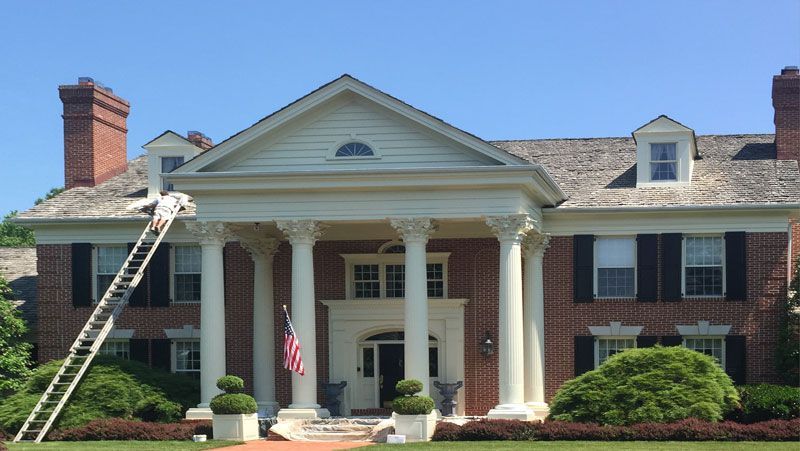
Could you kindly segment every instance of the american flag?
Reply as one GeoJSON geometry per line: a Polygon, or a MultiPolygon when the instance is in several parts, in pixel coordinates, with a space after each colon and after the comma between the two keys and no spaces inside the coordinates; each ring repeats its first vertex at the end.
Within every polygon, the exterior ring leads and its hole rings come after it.
{"type": "Polygon", "coordinates": [[[300,352],[301,347],[297,336],[296,335],[287,311],[284,305],[284,333],[285,337],[284,346],[284,368],[294,371],[301,375],[304,375],[304,368],[300,352]]]}

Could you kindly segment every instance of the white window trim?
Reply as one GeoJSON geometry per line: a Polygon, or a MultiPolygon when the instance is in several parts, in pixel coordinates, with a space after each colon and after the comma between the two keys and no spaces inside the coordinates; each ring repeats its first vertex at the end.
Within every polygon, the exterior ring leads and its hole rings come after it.
{"type": "Polygon", "coordinates": [[[186,163],[187,159],[186,155],[162,155],[158,157],[159,181],[159,189],[167,189],[166,185],[167,185],[164,175],[167,174],[162,172],[163,170],[163,160],[166,158],[183,158],[184,160],[181,165],[186,163]]]}
{"type": "MultiPolygon", "coordinates": [[[[181,373],[197,373],[199,374],[201,370],[177,370],[177,342],[195,342],[199,343],[201,339],[185,338],[181,338],[179,339],[172,339],[170,343],[171,353],[171,372],[176,374],[181,373]]],[[[201,356],[200,366],[202,370],[202,354],[201,356]]]]}
{"type": "Polygon", "coordinates": [[[664,183],[673,183],[681,181],[680,164],[679,147],[678,149],[679,143],[676,141],[665,141],[661,142],[656,141],[648,143],[650,152],[649,156],[648,175],[649,183],[657,184],[664,183]],[[653,180],[651,166],[658,163],[675,163],[675,172],[676,178],[672,180],[653,180]],[[652,160],[652,146],[655,144],[675,144],[675,160],[652,160]]]}
{"type": "Polygon", "coordinates": [[[98,258],[98,247],[105,247],[103,248],[111,247],[124,248],[127,255],[127,243],[106,243],[102,244],[98,244],[92,245],[91,258],[90,267],[91,265],[91,283],[92,303],[96,305],[99,301],[97,294],[98,294],[98,287],[97,280],[98,274],[97,270],[98,258]]]}
{"type": "Polygon", "coordinates": [[[682,346],[689,349],[686,345],[686,339],[704,339],[721,340],[721,357],[719,362],[720,366],[724,369],[726,368],[726,337],[723,335],[690,335],[682,337],[682,346]]]}
{"type": "Polygon", "coordinates": [[[677,325],[676,328],[680,336],[700,336],[719,335],[723,336],[728,335],[732,326],[730,325],[711,325],[709,321],[699,321],[694,325],[677,325]]]}
{"type": "Polygon", "coordinates": [[[185,325],[179,329],[164,329],[164,332],[167,338],[175,340],[186,339],[186,340],[193,339],[200,339],[201,336],[200,329],[195,327],[192,325],[185,325]]]}
{"type": "Polygon", "coordinates": [[[638,288],[637,272],[638,268],[638,243],[635,236],[627,235],[596,235],[593,244],[593,295],[595,299],[633,299],[637,298],[638,288]],[[609,296],[599,296],[599,281],[598,273],[599,269],[597,244],[598,240],[604,238],[623,238],[632,239],[634,244],[633,250],[634,256],[634,278],[633,295],[629,297],[609,296]]]}
{"type": "MultiPolygon", "coordinates": [[[[176,273],[175,269],[176,265],[176,254],[175,256],[176,247],[183,246],[193,246],[200,247],[199,243],[185,242],[179,243],[171,243],[170,247],[170,253],[169,257],[170,261],[169,268],[169,287],[170,305],[196,305],[201,303],[201,301],[180,301],[176,300],[175,291],[175,277],[176,273]]],[[[202,263],[200,274],[202,281],[202,263]]],[[[201,295],[202,297],[202,290],[201,295]]]]}
{"type": "MultiPolygon", "coordinates": [[[[386,297],[385,265],[390,264],[405,264],[405,253],[395,253],[393,254],[339,254],[345,261],[346,274],[345,277],[345,291],[347,300],[355,300],[354,293],[354,265],[362,265],[375,264],[379,265],[380,298],[364,298],[367,299],[391,299],[386,297]]],[[[442,264],[443,270],[443,297],[431,299],[448,299],[448,260],[450,255],[449,251],[440,253],[426,253],[426,264],[442,264]]],[[[402,299],[400,298],[390,298],[393,299],[402,299]]]]}
{"type": "Polygon", "coordinates": [[[599,335],[594,337],[594,368],[596,369],[600,366],[599,357],[599,340],[627,340],[629,339],[633,341],[633,348],[625,348],[628,349],[634,349],[638,347],[637,339],[637,335],[599,335]]]}
{"type": "Polygon", "coordinates": [[[681,294],[684,299],[695,299],[724,298],[727,290],[726,283],[726,242],[724,233],[706,233],[704,234],[683,234],[681,244],[681,255],[682,259],[681,268],[681,294]],[[686,237],[717,237],[721,238],[722,244],[721,254],[722,272],[722,293],[719,295],[686,295],[686,258],[687,254],[686,249],[686,237]]]}
{"type": "Polygon", "coordinates": [[[643,328],[643,326],[622,326],[622,323],[617,321],[611,321],[608,326],[588,326],[591,335],[596,336],[609,337],[632,336],[636,336],[640,335],[643,328]]]}
{"type": "Polygon", "coordinates": [[[347,139],[341,140],[329,148],[326,154],[326,161],[341,161],[364,160],[377,160],[382,158],[382,154],[379,150],[373,143],[358,137],[356,135],[351,133],[347,139]],[[336,153],[341,146],[354,142],[363,144],[369,147],[373,152],[373,156],[357,156],[337,157],[336,153]]]}

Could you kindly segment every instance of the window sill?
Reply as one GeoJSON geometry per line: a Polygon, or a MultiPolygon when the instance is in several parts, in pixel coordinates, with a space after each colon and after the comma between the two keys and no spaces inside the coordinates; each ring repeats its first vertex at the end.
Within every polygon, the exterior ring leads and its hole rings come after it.
{"type": "Polygon", "coordinates": [[[625,296],[623,297],[595,297],[594,300],[597,301],[635,301],[637,300],[636,296],[625,296]]]}
{"type": "Polygon", "coordinates": [[[201,303],[201,301],[172,301],[171,300],[170,305],[200,305],[201,303]]]}

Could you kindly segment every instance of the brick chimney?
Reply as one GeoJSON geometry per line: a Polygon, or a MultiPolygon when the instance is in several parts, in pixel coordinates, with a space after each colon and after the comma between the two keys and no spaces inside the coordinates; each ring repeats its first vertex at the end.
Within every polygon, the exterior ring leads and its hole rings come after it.
{"type": "Polygon", "coordinates": [[[187,140],[191,142],[196,146],[204,150],[206,150],[214,146],[212,140],[201,132],[197,131],[187,131],[187,140]]]}
{"type": "Polygon", "coordinates": [[[112,90],[88,77],[79,77],[77,85],[59,85],[59,96],[63,103],[65,183],[65,188],[82,187],[92,187],[127,170],[126,134],[127,135],[126,121],[130,108],[129,102],[113,94],[112,90]]]}
{"type": "Polygon", "coordinates": [[[797,160],[800,164],[800,72],[797,66],[788,66],[781,70],[781,74],[773,76],[772,101],[774,109],[775,139],[777,151],[777,159],[786,160],[797,160]]]}

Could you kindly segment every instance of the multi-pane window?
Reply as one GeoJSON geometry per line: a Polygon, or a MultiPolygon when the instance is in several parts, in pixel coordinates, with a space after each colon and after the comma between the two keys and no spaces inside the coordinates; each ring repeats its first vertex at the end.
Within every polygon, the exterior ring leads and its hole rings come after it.
{"type": "Polygon", "coordinates": [[[630,237],[600,237],[595,241],[596,259],[596,292],[598,297],[633,297],[635,293],[635,240],[630,237]]]}
{"type": "Polygon", "coordinates": [[[124,359],[130,359],[130,344],[129,340],[120,340],[111,339],[104,341],[98,351],[98,354],[115,356],[124,359]]]}
{"type": "Polygon", "coordinates": [[[189,375],[199,379],[200,371],[200,342],[197,340],[177,340],[174,342],[175,354],[175,372],[189,375]]]}
{"type": "Polygon", "coordinates": [[[385,265],[386,281],[386,298],[399,298],[404,297],[405,283],[405,265],[393,265],[385,265]]]}
{"type": "Polygon", "coordinates": [[[353,269],[354,285],[354,292],[355,298],[375,298],[380,297],[380,288],[379,265],[375,264],[368,264],[366,265],[354,265],[353,269]]]}
{"type": "Polygon", "coordinates": [[[636,346],[636,341],[635,337],[598,337],[596,340],[596,353],[595,358],[596,366],[598,366],[605,362],[608,358],[626,349],[635,348],[636,346]]]}
{"type": "Polygon", "coordinates": [[[107,289],[114,280],[117,274],[123,265],[128,255],[127,247],[122,246],[97,246],[96,251],[96,300],[100,300],[107,289]]]}
{"type": "Polygon", "coordinates": [[[688,337],[684,339],[684,346],[689,349],[714,357],[720,365],[724,365],[724,337],[688,337]]]}
{"type": "Polygon", "coordinates": [[[673,181],[677,180],[677,154],[676,143],[651,143],[651,153],[650,172],[652,181],[673,181]]]}
{"type": "Polygon", "coordinates": [[[363,377],[374,377],[375,364],[374,347],[366,347],[362,348],[362,352],[363,377]]]}
{"type": "Polygon", "coordinates": [[[723,296],[723,238],[719,236],[688,236],[684,238],[685,248],[685,295],[690,296],[723,296]]]}
{"type": "Polygon", "coordinates": [[[178,245],[174,247],[174,302],[199,302],[201,289],[201,260],[202,262],[201,247],[194,245],[178,245]]]}
{"type": "Polygon", "coordinates": [[[430,263],[426,265],[427,273],[427,291],[428,297],[439,298],[444,297],[444,273],[443,264],[439,263],[430,263]]]}
{"type": "Polygon", "coordinates": [[[352,142],[344,145],[337,149],[335,156],[338,157],[359,157],[374,156],[374,152],[370,147],[365,144],[357,142],[352,142]]]}
{"type": "MultiPolygon", "coordinates": [[[[169,173],[184,163],[184,156],[173,156],[171,157],[161,157],[161,173],[169,173]]],[[[174,189],[173,185],[164,181],[162,187],[164,189],[169,191],[173,191],[174,189]]]]}

